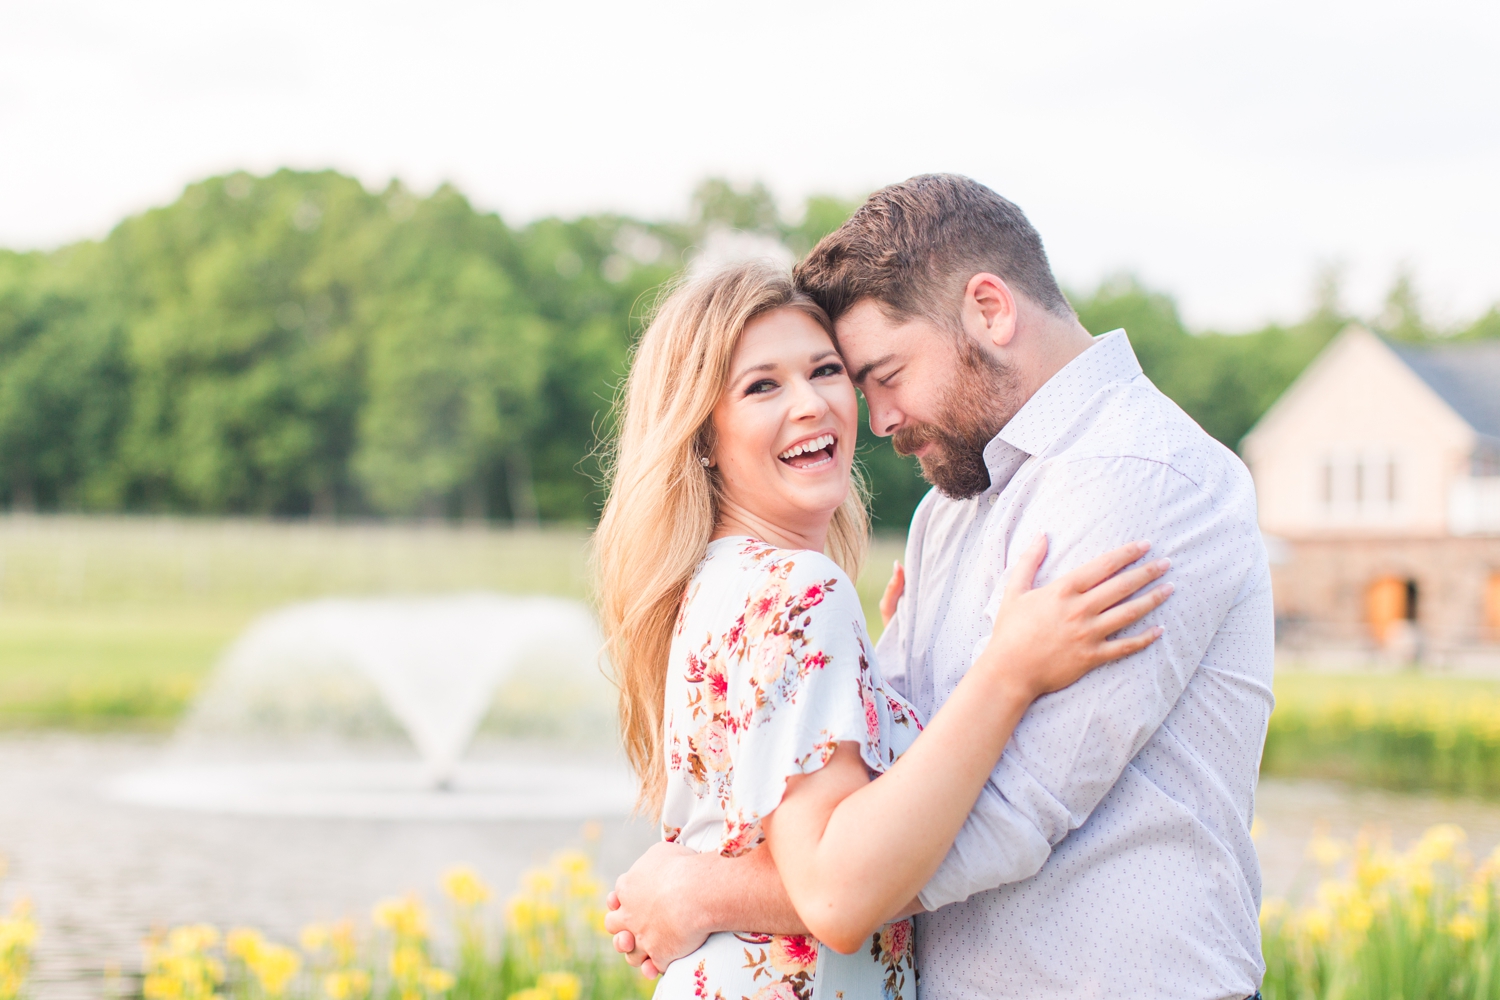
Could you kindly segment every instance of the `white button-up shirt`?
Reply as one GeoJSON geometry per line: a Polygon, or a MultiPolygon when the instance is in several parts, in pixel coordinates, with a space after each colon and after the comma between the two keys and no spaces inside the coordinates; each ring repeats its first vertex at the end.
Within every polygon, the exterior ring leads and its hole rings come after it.
{"type": "Polygon", "coordinates": [[[1147,650],[1096,670],[1071,687],[1040,699],[1026,714],[947,857],[920,897],[931,914],[917,918],[921,1000],[944,998],[1242,998],[1257,991],[1264,969],[1258,927],[1260,873],[1250,831],[1259,762],[1272,703],[1273,617],[1269,574],[1248,471],[1233,453],[1212,439],[1143,375],[1123,329],[1102,336],[1043,386],[986,447],[991,489],[963,502],[930,493],[914,515],[906,553],[906,591],[877,651],[883,674],[929,719],[951,693],[989,637],[1009,563],[1041,532],[1051,543],[1037,585],[1132,539],[1154,543],[1148,558],[1170,556],[1176,593],[1132,631],[1160,623],[1166,634],[1147,650]]]}

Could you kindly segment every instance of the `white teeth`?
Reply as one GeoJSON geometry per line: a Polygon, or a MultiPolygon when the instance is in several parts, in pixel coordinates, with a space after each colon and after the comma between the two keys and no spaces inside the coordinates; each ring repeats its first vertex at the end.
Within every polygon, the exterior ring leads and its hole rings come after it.
{"type": "Polygon", "coordinates": [[[793,447],[777,456],[781,459],[790,459],[804,453],[817,451],[832,445],[836,438],[831,434],[826,434],[793,447]]]}

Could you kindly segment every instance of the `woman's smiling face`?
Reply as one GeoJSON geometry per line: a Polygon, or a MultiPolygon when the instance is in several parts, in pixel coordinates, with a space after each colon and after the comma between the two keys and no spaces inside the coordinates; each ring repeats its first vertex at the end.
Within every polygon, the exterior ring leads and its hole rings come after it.
{"type": "Polygon", "coordinates": [[[722,521],[757,536],[770,529],[803,539],[806,547],[821,548],[830,518],[848,495],[858,413],[855,391],[829,335],[812,317],[797,308],[784,307],[759,316],[744,328],[732,358],[728,383],[712,415],[716,441],[710,458],[721,477],[722,521]]]}

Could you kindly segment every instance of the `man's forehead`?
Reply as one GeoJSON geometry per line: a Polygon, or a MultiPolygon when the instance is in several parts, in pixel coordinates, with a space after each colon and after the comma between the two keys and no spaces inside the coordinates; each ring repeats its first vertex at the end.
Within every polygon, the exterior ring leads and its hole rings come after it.
{"type": "Polygon", "coordinates": [[[837,345],[847,361],[901,350],[914,342],[918,342],[931,334],[931,323],[919,317],[893,317],[878,303],[871,299],[864,299],[857,303],[839,317],[835,324],[837,345]]]}

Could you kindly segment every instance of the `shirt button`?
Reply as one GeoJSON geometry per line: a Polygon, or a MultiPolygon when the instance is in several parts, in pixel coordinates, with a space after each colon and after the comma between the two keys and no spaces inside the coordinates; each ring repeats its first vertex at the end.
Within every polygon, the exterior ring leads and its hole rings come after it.
{"type": "Polygon", "coordinates": [[[998,500],[998,494],[992,494],[989,498],[988,502],[992,506],[996,504],[998,500]]]}

